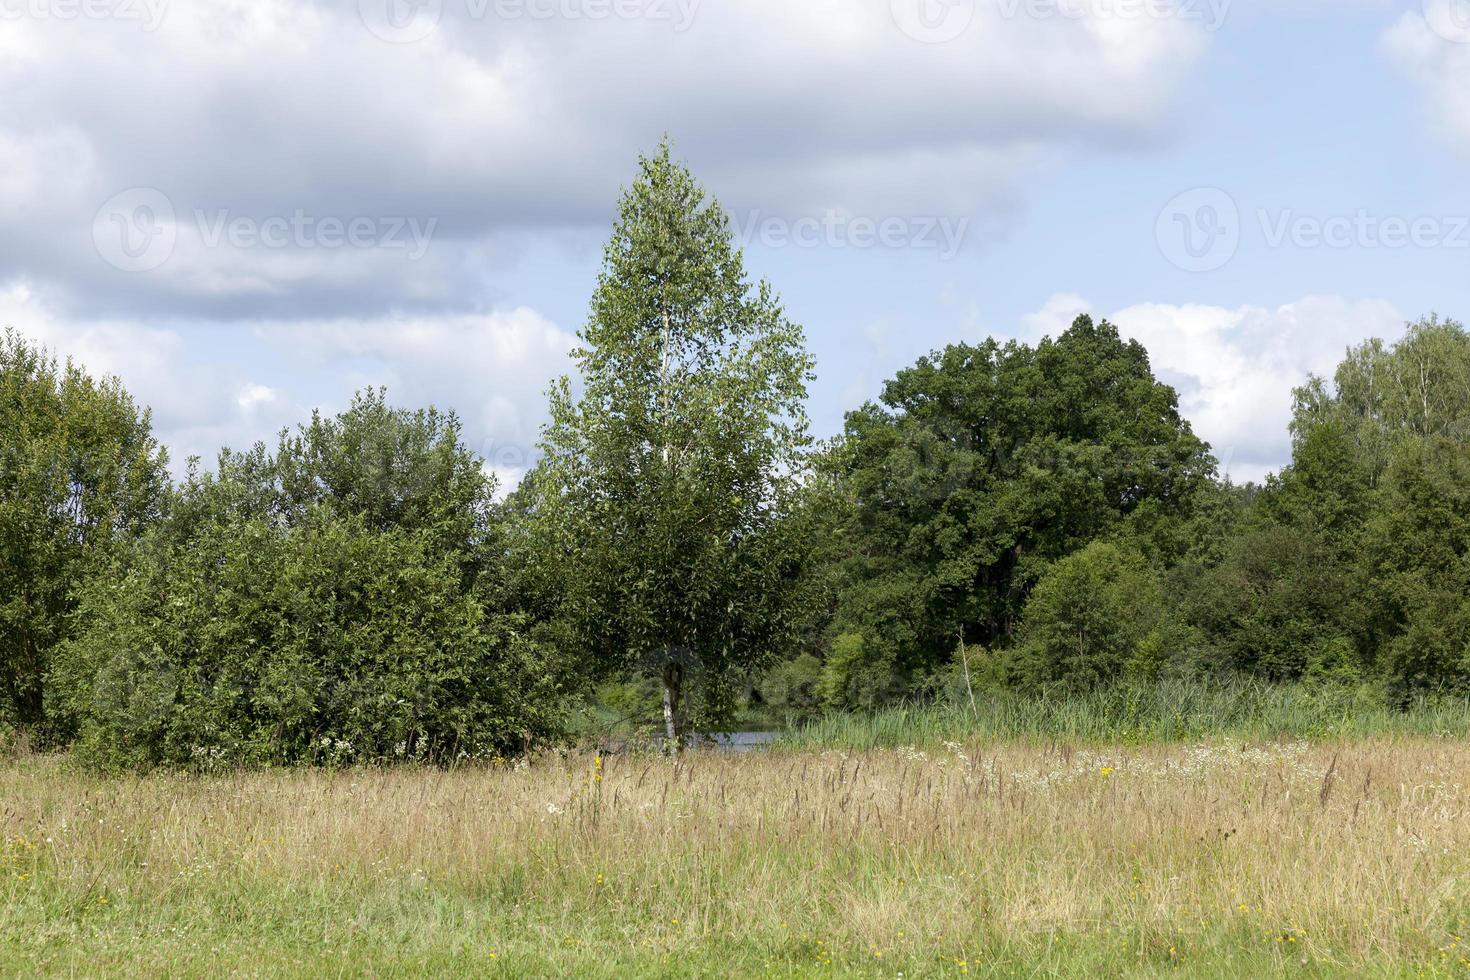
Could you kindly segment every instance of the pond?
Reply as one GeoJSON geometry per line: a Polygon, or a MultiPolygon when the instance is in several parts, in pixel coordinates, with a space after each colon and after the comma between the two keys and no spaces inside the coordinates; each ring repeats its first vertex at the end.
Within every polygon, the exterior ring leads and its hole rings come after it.
{"type": "Polygon", "coordinates": [[[781,731],[743,731],[739,732],[709,733],[700,736],[700,747],[708,748],[714,751],[740,753],[763,749],[784,735],[781,731]]]}

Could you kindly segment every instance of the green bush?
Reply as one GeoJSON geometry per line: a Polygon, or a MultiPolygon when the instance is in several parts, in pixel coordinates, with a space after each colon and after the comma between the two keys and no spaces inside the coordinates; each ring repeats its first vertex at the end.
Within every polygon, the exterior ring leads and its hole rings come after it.
{"type": "Polygon", "coordinates": [[[1451,590],[1431,589],[1411,611],[1402,633],[1390,640],[1385,652],[1387,673],[1395,698],[1401,701],[1418,691],[1463,692],[1470,688],[1470,600],[1451,590]]]}
{"type": "Polygon", "coordinates": [[[765,703],[772,713],[782,720],[808,721],[820,715],[824,705],[821,690],[823,663],[812,654],[803,654],[793,660],[781,663],[767,673],[760,686],[760,692],[765,703]]]}
{"type": "Polygon", "coordinates": [[[548,648],[530,638],[533,625],[508,607],[493,484],[459,440],[459,422],[451,415],[390,409],[378,391],[357,397],[349,411],[282,436],[277,452],[222,453],[217,477],[191,475],[170,499],[164,516],[89,589],[78,613],[76,639],[59,650],[49,681],[48,701],[64,734],[78,738],[84,758],[111,767],[256,765],[420,759],[439,762],[515,751],[556,734],[566,705],[560,686],[567,673],[548,648]]]}
{"type": "Polygon", "coordinates": [[[1039,580],[1024,609],[1021,640],[1008,665],[1012,682],[1030,690],[1087,690],[1122,676],[1131,664],[1159,657],[1150,637],[1160,629],[1163,620],[1160,582],[1154,570],[1135,552],[1104,542],[1096,542],[1058,562],[1039,580]]]}
{"type": "Polygon", "coordinates": [[[488,614],[475,596],[465,591],[453,561],[434,557],[422,536],[396,531],[369,531],[359,518],[317,512],[301,527],[287,528],[256,518],[208,520],[180,545],[150,540],[113,582],[94,589],[82,605],[80,635],[58,654],[51,695],[73,723],[83,758],[103,766],[141,768],[163,765],[206,767],[421,759],[441,762],[517,751],[555,730],[556,683],[542,650],[521,636],[517,617],[488,614]]]}
{"type": "Polygon", "coordinates": [[[817,688],[822,703],[830,709],[871,709],[890,699],[896,679],[892,652],[886,645],[874,642],[862,633],[849,632],[838,635],[831,643],[817,688]]]}
{"type": "Polygon", "coordinates": [[[1349,579],[1331,548],[1316,533],[1299,528],[1272,524],[1251,529],[1230,542],[1222,563],[1196,576],[1181,593],[1181,611],[1223,659],[1222,668],[1275,681],[1296,680],[1308,675],[1353,680],[1363,675],[1362,663],[1351,640],[1357,604],[1349,579]]]}

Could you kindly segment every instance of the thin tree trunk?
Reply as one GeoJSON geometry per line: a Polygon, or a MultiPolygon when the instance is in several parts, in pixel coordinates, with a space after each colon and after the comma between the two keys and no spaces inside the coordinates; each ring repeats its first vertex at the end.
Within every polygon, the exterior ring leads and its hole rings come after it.
{"type": "Polygon", "coordinates": [[[663,682],[663,706],[667,739],[676,752],[681,751],[683,747],[683,734],[679,721],[682,678],[682,669],[677,663],[671,662],[664,667],[662,678],[663,682]]]}
{"type": "Polygon", "coordinates": [[[966,645],[963,636],[963,630],[961,630],[959,636],[961,654],[968,697],[972,709],[972,713],[977,713],[977,708],[972,686],[969,664],[966,645]]]}

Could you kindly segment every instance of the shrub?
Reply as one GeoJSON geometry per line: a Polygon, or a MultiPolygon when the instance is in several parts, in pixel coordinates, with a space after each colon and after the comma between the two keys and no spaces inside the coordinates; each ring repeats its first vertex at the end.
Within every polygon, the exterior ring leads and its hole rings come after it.
{"type": "Polygon", "coordinates": [[[80,605],[78,636],[59,651],[48,694],[64,733],[80,737],[83,756],[107,766],[282,764],[417,759],[438,761],[508,752],[556,734],[565,707],[559,686],[566,673],[547,647],[530,639],[533,624],[507,609],[503,551],[491,480],[460,442],[455,416],[390,409],[379,391],[359,395],[348,412],[283,435],[276,452],[221,453],[218,477],[190,475],[142,541],[118,557],[80,605]]]}
{"type": "Polygon", "coordinates": [[[784,720],[807,721],[819,716],[823,707],[821,688],[823,664],[812,654],[802,654],[793,660],[781,663],[767,673],[760,687],[760,692],[767,706],[784,720]]]}
{"type": "Polygon", "coordinates": [[[1184,590],[1181,603],[1184,614],[1223,658],[1222,667],[1275,681],[1299,679],[1309,674],[1350,680],[1361,675],[1361,664],[1351,639],[1357,606],[1348,578],[1332,549],[1315,532],[1281,525],[1268,525],[1250,530],[1232,541],[1221,564],[1198,575],[1184,590]]]}
{"type": "Polygon", "coordinates": [[[1139,554],[1105,542],[1096,542],[1058,562],[1040,579],[1027,602],[1023,613],[1022,640],[1008,664],[1012,682],[1029,689],[1086,690],[1123,675],[1131,663],[1158,656],[1146,643],[1162,624],[1162,607],[1159,578],[1139,554]]]}
{"type": "Polygon", "coordinates": [[[208,520],[181,544],[149,540],[112,584],[94,590],[82,605],[80,635],[58,654],[52,693],[75,727],[84,759],[109,767],[256,765],[420,759],[438,761],[511,752],[555,730],[556,681],[543,650],[521,636],[518,617],[490,613],[464,588],[455,562],[435,555],[422,536],[399,531],[369,531],[358,518],[317,512],[301,527],[287,528],[253,517],[208,520]]]}
{"type": "Polygon", "coordinates": [[[1470,600],[1452,590],[1428,589],[1408,616],[1404,629],[1388,643],[1385,653],[1386,668],[1391,688],[1397,699],[1407,701],[1414,692],[1461,692],[1470,689],[1470,600]]]}
{"type": "Polygon", "coordinates": [[[893,657],[886,646],[870,641],[864,634],[848,632],[838,635],[831,643],[817,688],[823,704],[830,708],[849,709],[871,709],[884,702],[892,692],[895,676],[893,657]]]}

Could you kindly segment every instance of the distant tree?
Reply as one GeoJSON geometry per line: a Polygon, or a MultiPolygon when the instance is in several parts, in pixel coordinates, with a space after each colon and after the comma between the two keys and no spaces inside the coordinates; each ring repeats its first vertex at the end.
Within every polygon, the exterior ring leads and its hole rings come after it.
{"type": "Polygon", "coordinates": [[[0,335],[0,721],[35,728],[46,722],[43,683],[54,649],[70,634],[70,618],[91,577],[121,545],[155,521],[167,483],[165,451],[153,440],[148,410],[139,408],[114,377],[96,381],[70,362],[63,365],[13,331],[0,335]]]}
{"type": "Polygon", "coordinates": [[[1228,544],[1221,561],[1194,579],[1178,598],[1179,613],[1200,630],[1207,644],[1219,654],[1215,667],[1277,681],[1296,680],[1309,675],[1347,679],[1363,676],[1369,665],[1354,642],[1363,613],[1355,584],[1333,548],[1314,530],[1265,521],[1242,529],[1228,544]]]}
{"type": "Polygon", "coordinates": [[[1036,585],[1025,605],[1020,642],[1012,656],[1008,670],[1013,681],[1030,690],[1086,690],[1123,677],[1146,650],[1150,638],[1158,634],[1164,614],[1158,573],[1138,554],[1105,542],[1095,542],[1054,564],[1036,585]]]}
{"type": "Polygon", "coordinates": [[[584,390],[578,399],[565,379],[551,391],[551,420],[542,438],[543,458],[531,482],[535,499],[522,503],[539,529],[540,549],[553,566],[561,613],[595,673],[611,673],[637,667],[657,675],[663,684],[666,731],[677,743],[687,724],[727,718],[743,682],[762,673],[786,645],[793,626],[792,591],[800,569],[802,544],[788,525],[808,443],[803,405],[811,365],[799,328],[788,320],[769,285],[748,280],[726,216],[664,146],[640,164],[639,177],[623,197],[576,360],[584,390]]]}
{"type": "Polygon", "coordinates": [[[1348,351],[1335,373],[1332,385],[1315,376],[1295,392],[1292,464],[1271,482],[1265,506],[1277,519],[1323,533],[1342,555],[1351,555],[1371,505],[1369,500],[1399,446],[1416,439],[1440,438],[1462,443],[1470,441],[1470,335],[1459,323],[1431,316],[1409,325],[1405,336],[1392,346],[1373,338],[1348,351]]]}
{"type": "Polygon", "coordinates": [[[1470,444],[1440,437],[1406,442],[1396,452],[1384,474],[1375,511],[1366,528],[1361,562],[1373,605],[1370,637],[1384,648],[1386,674],[1400,695],[1419,690],[1465,690],[1470,687],[1470,444]]]}
{"type": "MultiPolygon", "coordinates": [[[[1470,446],[1470,334],[1457,322],[1430,317],[1409,325],[1405,335],[1392,345],[1374,338],[1348,351],[1330,383],[1315,377],[1295,393],[1293,463],[1269,483],[1262,502],[1265,515],[1315,543],[1278,571],[1278,617],[1301,634],[1292,640],[1276,629],[1275,649],[1289,652],[1293,672],[1313,660],[1315,647],[1351,633],[1360,668],[1381,671],[1401,695],[1416,689],[1464,688],[1470,681],[1462,640],[1470,641],[1461,610],[1470,596],[1470,576],[1462,569],[1470,539],[1464,532],[1470,501],[1464,490],[1470,446]]],[[[1260,554],[1242,562],[1261,563],[1260,554]]]]}
{"type": "Polygon", "coordinates": [[[1269,478],[1263,503],[1264,511],[1275,520],[1323,537],[1342,557],[1350,556],[1372,505],[1372,488],[1377,479],[1374,451],[1365,452],[1352,426],[1342,417],[1320,419],[1301,427],[1294,440],[1293,464],[1278,475],[1269,478]]]}
{"type": "Polygon", "coordinates": [[[1176,393],[1154,377],[1142,345],[1122,340],[1114,326],[1082,316],[1063,335],[1032,348],[1015,342],[954,345],[921,360],[885,385],[881,404],[870,404],[850,414],[833,462],[853,503],[843,582],[832,634],[862,636],[868,675],[887,673],[899,687],[946,664],[961,637],[974,646],[1006,646],[1013,640],[1026,596],[1051,564],[1100,537],[1120,532],[1133,517],[1148,519],[1139,533],[1163,548],[1186,548],[1195,499],[1209,485],[1215,462],[1179,413],[1176,393]]]}

